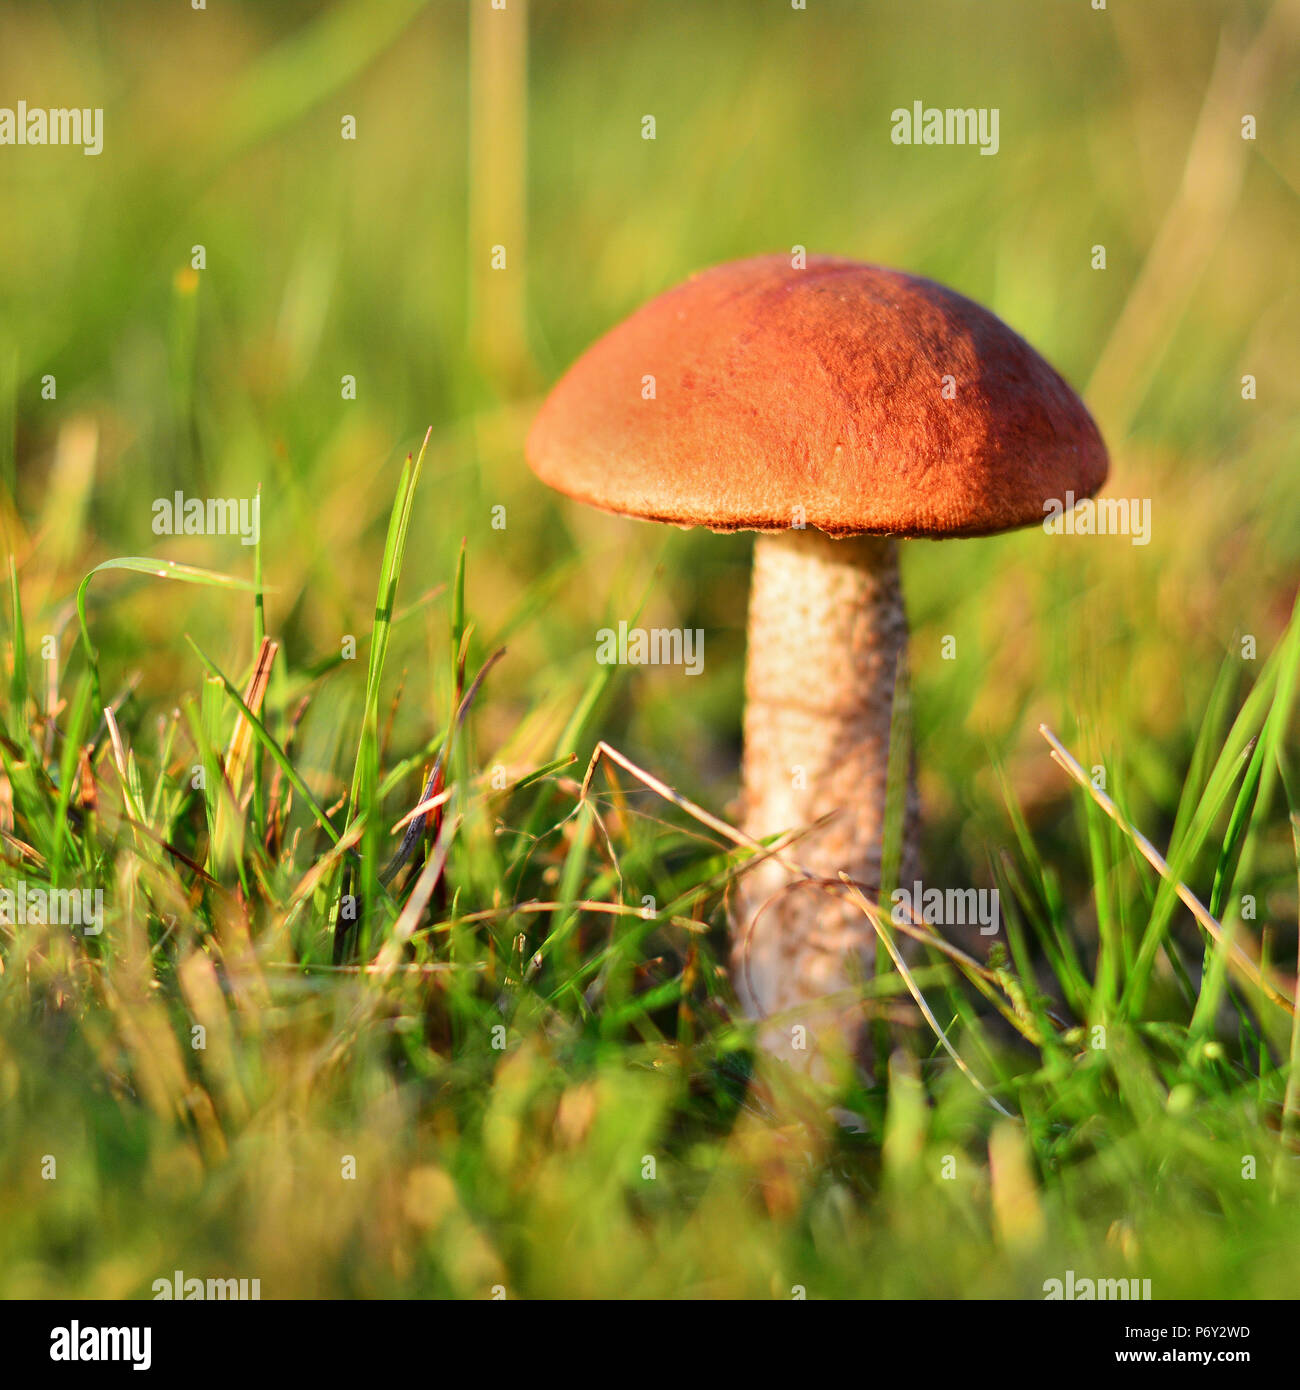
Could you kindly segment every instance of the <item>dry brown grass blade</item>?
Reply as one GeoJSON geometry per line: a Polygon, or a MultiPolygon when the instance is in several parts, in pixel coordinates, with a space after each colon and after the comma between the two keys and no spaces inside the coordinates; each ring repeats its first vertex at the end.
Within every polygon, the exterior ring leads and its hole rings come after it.
{"type": "Polygon", "coordinates": [[[1258,965],[1235,939],[1227,942],[1223,928],[1186,885],[1176,879],[1168,863],[1145,836],[1127,821],[1115,803],[1094,785],[1084,769],[1044,723],[1038,729],[1052,749],[1052,757],[1074,781],[1086,791],[1098,805],[1133,842],[1143,856],[1159,875],[1173,886],[1177,895],[1197,921],[1218,944],[1227,946],[1230,961],[1276,1004],[1294,1015],[1296,1006],[1266,978],[1258,965]]]}
{"type": "MultiPolygon", "coordinates": [[[[507,648],[499,647],[484,661],[468,690],[461,696],[441,749],[421,792],[420,804],[432,803],[433,811],[431,829],[436,837],[442,824],[442,793],[452,742],[471,709],[489,672],[506,654],[507,648]]],[[[409,817],[404,836],[393,857],[380,873],[380,882],[386,886],[392,883],[415,849],[429,822],[429,810],[415,810],[409,817]]],[[[463,636],[458,660],[457,695],[462,691],[468,635],[468,629],[463,636]]],[[[342,939],[336,927],[336,943],[342,939]]]]}
{"type": "MultiPolygon", "coordinates": [[[[627,904],[588,900],[565,902],[550,900],[531,900],[460,915],[457,920],[463,923],[482,921],[504,921],[517,914],[537,914],[564,911],[572,911],[635,918],[642,921],[648,920],[647,910],[627,904]]],[[[705,934],[708,930],[707,924],[694,919],[674,915],[665,917],[649,914],[662,924],[670,924],[696,934],[705,934]]]]}
{"type": "MultiPolygon", "coordinates": [[[[976,989],[996,1008],[1003,1019],[1035,1047],[1042,1047],[1043,1039],[1035,1023],[1024,1007],[1023,998],[1018,998],[1002,974],[979,961],[938,934],[933,926],[916,913],[915,909],[909,901],[903,904],[910,921],[891,916],[890,922],[906,935],[946,956],[969,978],[976,989]]],[[[1048,1016],[1059,1022],[1049,1009],[1048,1016]]]]}
{"type": "Polygon", "coordinates": [[[293,962],[268,962],[264,968],[269,971],[290,972],[297,975],[312,974],[351,975],[364,976],[383,975],[386,979],[392,975],[434,976],[462,973],[483,973],[487,967],[483,961],[468,962],[404,962],[391,969],[382,969],[375,963],[335,965],[331,963],[293,962]]]}
{"type": "Polygon", "coordinates": [[[364,817],[359,817],[328,851],[315,860],[292,891],[265,944],[267,954],[276,954],[281,948],[280,944],[297,914],[318,888],[335,870],[339,861],[353,849],[365,833],[366,823],[364,817]]]}
{"type": "Polygon", "coordinates": [[[381,980],[390,975],[400,962],[401,956],[433,894],[442,875],[451,843],[460,824],[460,815],[444,818],[433,851],[423,867],[390,935],[375,958],[376,973],[381,980]]]}
{"type": "MultiPolygon", "coordinates": [[[[652,791],[739,847],[753,851],[754,857],[741,866],[739,872],[744,873],[766,858],[774,858],[796,877],[836,891],[840,886],[837,881],[823,878],[788,856],[788,849],[830,817],[825,817],[806,829],[789,832],[770,846],[766,846],[704,810],[634,763],[602,740],[596,747],[578,794],[581,800],[588,800],[590,784],[598,759],[603,756],[617,763],[652,791]]],[[[898,924],[905,933],[947,955],[956,963],[976,973],[993,985],[999,985],[997,974],[941,937],[908,907],[914,922],[898,924]]]]}
{"type": "Polygon", "coordinates": [[[79,800],[80,808],[88,813],[94,813],[98,806],[98,795],[91,756],[93,745],[87,744],[81,748],[78,762],[79,800]]]}
{"type": "MultiPolygon", "coordinates": [[[[834,891],[840,891],[841,883],[821,877],[788,856],[789,848],[812,829],[791,832],[771,846],[766,846],[698,806],[602,740],[596,745],[579,791],[579,801],[587,801],[597,763],[603,757],[610,759],[651,790],[736,846],[753,851],[753,857],[739,868],[742,874],[766,858],[774,858],[794,876],[834,891]]],[[[939,936],[929,924],[908,909],[914,923],[900,923],[900,928],[907,934],[948,956],[955,964],[1003,992],[1014,1007],[1016,1003],[997,974],[939,936]]],[[[1041,1041],[1027,1032],[1015,1016],[999,1006],[999,1011],[1032,1042],[1041,1041]]],[[[849,886],[863,901],[867,901],[859,885],[841,875],[842,884],[849,886]]]]}
{"type": "MultiPolygon", "coordinates": [[[[215,847],[230,844],[231,818],[242,811],[241,792],[244,774],[252,744],[252,726],[241,710],[237,715],[229,746],[222,765],[230,797],[218,796],[213,841],[215,847]]],[[[278,644],[264,635],[261,642],[253,672],[242,695],[244,703],[255,716],[260,717],[273,663],[278,650],[278,644]]],[[[253,793],[250,786],[244,805],[253,793]]]]}
{"type": "Polygon", "coordinates": [[[13,834],[8,830],[0,826],[0,839],[11,846],[38,867],[43,867],[46,862],[45,858],[33,847],[13,834]]]}
{"type": "Polygon", "coordinates": [[[156,831],[145,822],[136,820],[124,814],[120,820],[133,830],[145,836],[173,857],[181,862],[208,885],[219,891],[225,891],[220,884],[203,866],[156,831]]]}
{"type": "MultiPolygon", "coordinates": [[[[372,977],[382,985],[401,972],[404,964],[401,958],[441,878],[450,846],[461,821],[461,816],[444,816],[433,850],[422,869],[391,933],[371,963],[360,963],[354,972],[363,977],[372,977]]],[[[318,1055],[315,1065],[321,1071],[327,1071],[339,1064],[349,1055],[356,1037],[372,1022],[383,1005],[385,996],[381,988],[366,992],[357,1002],[346,1022],[318,1055]]],[[[336,970],[344,970],[348,963],[335,960],[332,964],[336,970]]]]}
{"type": "Polygon", "coordinates": [[[841,872],[839,876],[854,903],[864,912],[884,945],[895,967],[924,1016],[942,1045],[961,1071],[992,1107],[1008,1118],[1015,1118],[986,1088],[953,1046],[928,1004],[896,946],[886,923],[884,914],[877,904],[870,902],[861,889],[847,874],[841,872]]]}
{"type": "Polygon", "coordinates": [[[126,752],[112,707],[105,707],[104,715],[110,737],[114,763],[119,776],[124,804],[131,819],[137,821],[144,821],[143,812],[136,804],[131,790],[126,752]]]}
{"type": "Polygon", "coordinates": [[[391,828],[390,833],[395,834],[405,829],[412,821],[445,804],[456,791],[455,784],[420,802],[396,822],[391,828]]]}
{"type": "Polygon", "coordinates": [[[610,759],[663,799],[682,810],[735,845],[752,851],[757,858],[744,867],[749,867],[760,858],[774,858],[795,875],[817,882],[823,881],[805,867],[785,857],[784,848],[795,836],[785,836],[773,846],[768,847],[708,812],[632,761],[603,740],[596,745],[579,791],[579,801],[589,800],[591,780],[601,757],[610,759]]]}
{"type": "MultiPolygon", "coordinates": [[[[224,764],[227,779],[234,797],[238,802],[242,785],[243,776],[252,742],[252,727],[241,710],[237,716],[224,764]]],[[[245,705],[259,719],[275,656],[278,651],[278,644],[268,637],[263,637],[254,670],[242,697],[245,705]]]]}

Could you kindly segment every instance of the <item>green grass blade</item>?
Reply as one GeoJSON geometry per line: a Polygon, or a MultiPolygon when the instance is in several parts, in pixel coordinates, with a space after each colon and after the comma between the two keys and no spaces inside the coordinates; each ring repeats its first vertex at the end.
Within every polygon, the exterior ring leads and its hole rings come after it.
{"type": "Polygon", "coordinates": [[[96,566],[86,574],[77,590],[76,605],[83,647],[91,674],[93,694],[96,711],[103,707],[98,654],[90,635],[86,607],[86,596],[91,579],[97,574],[118,570],[144,574],[154,577],[219,589],[248,592],[256,590],[255,584],[225,574],[149,557],[128,556],[112,558],[96,566]]]}

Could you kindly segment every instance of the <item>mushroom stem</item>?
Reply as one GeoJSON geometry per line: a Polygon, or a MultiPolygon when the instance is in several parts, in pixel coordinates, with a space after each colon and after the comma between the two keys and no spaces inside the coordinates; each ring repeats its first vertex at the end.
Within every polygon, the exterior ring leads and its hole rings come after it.
{"type": "MultiPolygon", "coordinates": [[[[880,888],[891,721],[896,675],[908,638],[894,539],[874,537],[833,538],[812,529],[761,533],[756,539],[750,604],[743,794],[745,830],[756,839],[807,826],[830,814],[827,824],[797,840],[789,856],[817,876],[835,880],[842,869],[875,897],[880,888]]],[[[818,1050],[816,1034],[830,1028],[853,1049],[861,1010],[809,1011],[805,1006],[828,994],[850,988],[871,972],[876,935],[868,919],[839,891],[807,883],[770,858],[740,877],[732,907],[733,972],[742,1002],[752,1018],[798,1009],[785,1026],[765,1030],[764,1045],[791,1061],[807,1063],[818,1050]],[[794,1033],[794,1024],[805,1024],[806,1036],[794,1033]]],[[[915,876],[919,810],[910,751],[898,882],[910,884],[915,876]]]]}

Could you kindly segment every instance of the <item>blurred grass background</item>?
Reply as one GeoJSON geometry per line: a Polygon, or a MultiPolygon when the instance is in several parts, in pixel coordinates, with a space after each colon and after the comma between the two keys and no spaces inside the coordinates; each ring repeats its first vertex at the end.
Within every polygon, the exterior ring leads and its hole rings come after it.
{"type": "MultiPolygon", "coordinates": [[[[151,501],[174,492],[246,497],[261,483],[273,624],[295,653],[318,653],[363,626],[399,457],[433,424],[432,481],[416,504],[417,584],[446,578],[461,535],[470,537],[477,619],[490,632],[556,567],[557,595],[513,641],[510,688],[561,708],[586,677],[596,626],[633,603],[662,559],[651,617],[706,629],[710,659],[688,702],[667,698],[674,678],[645,673],[620,716],[674,782],[724,784],[735,762],[749,538],[673,534],[556,505],[521,464],[521,439],[542,390],[589,341],[641,302],[704,264],[799,243],[944,279],[1005,317],[1082,389],[1104,368],[1106,394],[1089,398],[1116,458],[1111,493],[1152,498],[1155,531],[1149,548],[1081,540],[1044,546],[1038,533],[906,549],[906,579],[915,628],[922,769],[1033,745],[1035,718],[1084,701],[1103,741],[1120,729],[1157,735],[1144,776],[1171,778],[1158,752],[1202,705],[1220,655],[1245,631],[1266,647],[1289,611],[1300,500],[1293,479],[1297,423],[1297,113],[1293,5],[1068,6],[820,3],[804,13],[778,4],[532,4],[526,69],[490,29],[522,24],[525,6],[236,5],[205,13],[146,5],[7,7],[0,79],[28,101],[105,106],[105,153],[5,149],[0,358],[0,448],[19,503],[6,528],[18,553],[52,526],[70,563],[144,550],[221,569],[248,559],[225,540],[154,538],[151,501]],[[1000,107],[1001,152],[892,146],[888,112],[913,101],[1000,107]],[[1149,254],[1161,237],[1202,251],[1136,324],[1123,318],[1135,290],[1170,273],[1149,254]],[[1216,64],[1227,71],[1217,147],[1188,167],[1216,64]],[[93,468],[89,516],[59,512],[59,478],[93,468]],[[519,189],[486,193],[467,152],[486,145],[484,178],[519,189]],[[934,659],[946,633],[959,637],[959,663],[934,659]],[[1080,679],[1084,647],[1105,688],[1080,679]],[[1245,111],[1260,123],[1255,143],[1238,136],[1245,111]],[[193,245],[205,247],[207,270],[188,275],[193,245]],[[506,244],[507,270],[488,269],[494,244],[506,244]],[[1258,378],[1258,400],[1240,399],[1245,373],[1258,378]],[[57,401],[40,399],[44,374],[57,377],[57,401]],[[1091,270],[1092,245],[1106,246],[1107,270],[1091,270]],[[507,530],[491,530],[492,506],[507,507],[507,530]],[[340,399],[344,374],[357,377],[357,400],[340,399]],[[656,116],[657,139],[641,140],[642,115],[656,116]],[[357,140],[341,139],[343,116],[356,116],[357,140]],[[470,13],[483,31],[471,62],[470,13]]],[[[145,688],[175,688],[181,626],[218,652],[230,615],[199,592],[142,587],[107,604],[98,629],[107,652],[127,633],[155,648],[145,688]]],[[[949,777],[925,787],[932,813],[971,814],[949,777]]]]}
{"type": "MultiPolygon", "coordinates": [[[[231,3],[200,11],[128,0],[123,4],[0,5],[2,101],[104,107],[104,153],[0,147],[0,533],[17,563],[30,632],[73,636],[72,592],[90,566],[114,554],[147,554],[251,576],[251,552],[229,538],[157,538],[151,530],[155,497],[261,495],[268,629],[285,645],[268,704],[284,703],[287,679],[366,631],[400,461],[433,426],[403,577],[403,603],[448,582],[464,536],[478,657],[506,630],[510,647],[473,716],[481,761],[544,762],[593,673],[595,630],[647,600],[646,623],[705,629],[704,675],[646,668],[621,681],[594,732],[718,813],[736,792],[749,540],[630,523],[560,503],[534,480],[521,459],[525,430],[546,388],[587,343],[647,298],[711,262],[800,245],[939,278],[995,310],[1084,392],[1113,451],[1111,494],[1152,499],[1152,543],[1020,535],[904,547],[927,863],[936,882],[989,884],[989,849],[1012,839],[995,769],[1001,764],[1047,859],[1075,894],[1090,889],[1066,786],[1034,730],[1045,719],[1091,764],[1112,769],[1133,819],[1163,845],[1215,676],[1251,634],[1263,659],[1288,622],[1300,560],[1300,278],[1300,6],[1293,0],[1154,0],[1145,4],[812,0],[803,12],[775,0],[515,0],[231,3]],[[890,111],[913,103],[1000,108],[1001,151],[891,145],[890,111]]],[[[183,632],[231,671],[248,662],[246,604],[238,596],[108,575],[90,593],[107,694],[138,678],[129,717],[144,722],[202,679],[183,632]]],[[[734,1186],[699,1183],[715,1196],[697,1240],[647,1256],[651,1219],[587,1212],[606,1264],[522,1282],[565,1292],[712,1290],[706,1250],[727,1244],[726,1269],[743,1266],[734,1186]],[[594,1231],[630,1221],[622,1251],[594,1231]]],[[[260,1188],[227,1234],[230,1259],[299,1292],[478,1291],[502,1260],[484,1240],[455,1272],[392,1262],[365,1287],[348,1287],[339,1224],[299,1216],[320,1275],[258,1243],[260,1188]]],[[[563,1196],[565,1151],[524,1157],[509,1086],[496,1082],[487,1147],[461,1177],[489,1206],[551,1164],[553,1209],[509,1259],[513,1271],[547,1258],[576,1207],[563,1196]]],[[[73,1274],[35,1254],[13,1266],[4,1288],[132,1292],[201,1187],[192,1173],[152,1205],[141,1248],[80,1249],[73,1274]]],[[[450,678],[445,591],[395,632],[390,670],[408,672],[392,744],[418,749],[444,721],[450,678]]],[[[334,673],[297,737],[300,762],[325,805],[346,791],[345,747],[361,711],[360,665],[334,673]]],[[[922,1292],[911,1275],[862,1273],[874,1233],[812,1242],[804,1257],[841,1292],[922,1292]]],[[[1254,855],[1264,909],[1294,941],[1294,862],[1283,816],[1254,855]]],[[[470,1219],[439,1168],[378,1204],[435,1232],[470,1219]]],[[[610,1082],[610,1101],[570,1100],[599,1118],[599,1143],[634,1154],[655,1103],[610,1082]]],[[[1023,1290],[1014,1268],[990,1275],[973,1245],[928,1290],[1023,1290]]],[[[1169,1277],[1198,1292],[1185,1234],[1166,1233],[1169,1277]]],[[[358,1134],[408,1123],[393,1092],[380,1091],[358,1134]]],[[[525,1106],[546,1063],[527,1051],[507,1064],[525,1106]]],[[[293,1147],[291,1136],[253,1126],[243,1144],[293,1147]]],[[[85,1209],[132,1201],[123,1191],[84,1189],[85,1209]]]]}

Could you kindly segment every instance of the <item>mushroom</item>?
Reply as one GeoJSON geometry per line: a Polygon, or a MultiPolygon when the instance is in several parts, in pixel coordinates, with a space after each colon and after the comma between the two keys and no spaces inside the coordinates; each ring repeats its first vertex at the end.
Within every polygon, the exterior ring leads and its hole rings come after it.
{"type": "MultiPolygon", "coordinates": [[[[600,339],[570,368],[545,401],[527,440],[527,460],[540,479],[572,499],[627,516],[721,531],[756,530],[749,618],[742,798],[744,830],[756,839],[803,830],[789,856],[832,890],[767,857],[740,876],[731,905],[733,975],[743,1006],[754,1019],[780,1013],[853,1044],[859,1012],[815,1006],[827,994],[853,988],[870,968],[875,930],[837,884],[842,870],[870,896],[879,894],[892,710],[908,635],[898,567],[897,539],[977,536],[1042,522],[1049,505],[1091,496],[1108,474],[1106,447],[1084,405],[1057,372],[1015,333],[984,308],[933,281],[841,258],[765,256],[715,267],[658,296],[600,339]]],[[[918,877],[918,804],[909,749],[897,883],[909,885],[918,877]]],[[[803,1063],[816,1049],[789,1027],[763,1029],[765,1046],[803,1063]]]]}

